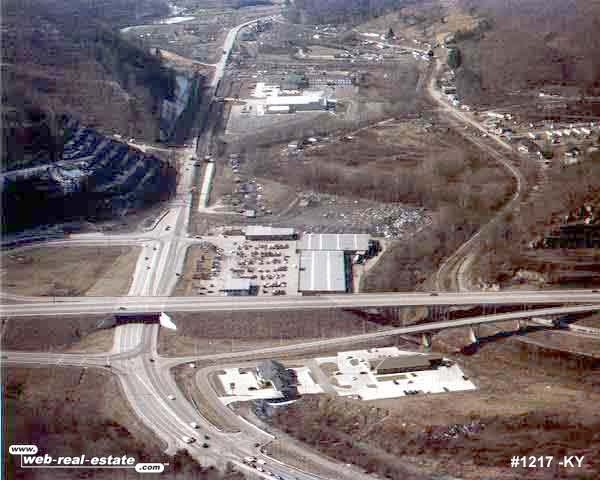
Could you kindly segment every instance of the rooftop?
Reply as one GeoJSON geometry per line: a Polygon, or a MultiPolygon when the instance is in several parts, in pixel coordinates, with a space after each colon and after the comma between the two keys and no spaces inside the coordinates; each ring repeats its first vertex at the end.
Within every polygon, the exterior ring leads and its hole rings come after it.
{"type": "Polygon", "coordinates": [[[246,290],[244,291],[250,290],[252,284],[249,279],[233,278],[225,281],[222,291],[235,291],[246,290]]]}
{"type": "Polygon", "coordinates": [[[353,251],[364,251],[368,250],[368,245],[370,236],[367,234],[307,234],[302,236],[299,246],[299,250],[330,250],[353,251]]]}
{"type": "Polygon", "coordinates": [[[281,228],[266,226],[257,226],[247,226],[244,231],[246,236],[291,236],[295,234],[295,230],[292,228],[281,228]]]}
{"type": "Polygon", "coordinates": [[[371,368],[375,370],[395,368],[418,368],[429,369],[432,362],[440,361],[444,358],[438,355],[420,354],[414,355],[404,355],[371,359],[370,362],[371,368]]]}
{"type": "Polygon", "coordinates": [[[300,276],[299,291],[346,292],[346,284],[344,252],[340,250],[303,250],[300,256],[300,276]]]}

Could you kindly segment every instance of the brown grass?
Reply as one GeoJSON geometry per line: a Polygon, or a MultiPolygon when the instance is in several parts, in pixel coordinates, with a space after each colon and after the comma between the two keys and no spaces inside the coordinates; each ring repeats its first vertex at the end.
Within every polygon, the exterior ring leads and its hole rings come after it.
{"type": "MultiPolygon", "coordinates": [[[[411,478],[426,478],[433,472],[468,479],[495,478],[522,479],[525,472],[510,469],[507,462],[511,455],[535,454],[542,448],[549,456],[563,453],[585,455],[589,459],[577,478],[592,479],[600,466],[597,461],[600,444],[595,433],[600,425],[600,417],[595,406],[600,398],[597,385],[600,378],[597,371],[566,355],[522,344],[514,340],[502,340],[484,346],[473,355],[459,357],[458,362],[479,387],[475,392],[452,393],[363,402],[331,397],[309,398],[274,416],[275,424],[294,436],[345,462],[357,463],[367,470],[396,478],[401,475],[411,478]],[[453,425],[475,425],[476,433],[442,436],[453,425]],[[400,465],[395,462],[394,457],[403,460],[400,465]],[[402,469],[412,470],[412,476],[402,469]]],[[[535,479],[556,478],[545,470],[527,471],[528,476],[535,479]]],[[[438,342],[455,344],[455,333],[436,337],[438,342]]]]}
{"type": "Polygon", "coordinates": [[[177,332],[161,330],[159,341],[159,351],[168,354],[195,354],[234,351],[265,346],[282,345],[310,339],[328,338],[373,331],[378,328],[377,324],[363,319],[356,314],[346,311],[302,311],[280,312],[273,311],[247,312],[236,311],[228,312],[206,312],[202,314],[186,313],[173,313],[172,318],[177,326],[177,332]]]}
{"type": "Polygon", "coordinates": [[[97,330],[97,324],[111,316],[93,315],[85,316],[67,316],[63,317],[57,316],[35,317],[11,317],[3,319],[2,342],[2,349],[9,350],[62,351],[72,351],[101,352],[110,350],[114,334],[114,329],[97,330]]]}
{"type": "Polygon", "coordinates": [[[125,294],[131,282],[139,251],[139,247],[58,247],[59,248],[35,248],[16,253],[8,253],[2,257],[4,273],[3,288],[9,292],[23,295],[44,296],[109,295],[125,294]]]}

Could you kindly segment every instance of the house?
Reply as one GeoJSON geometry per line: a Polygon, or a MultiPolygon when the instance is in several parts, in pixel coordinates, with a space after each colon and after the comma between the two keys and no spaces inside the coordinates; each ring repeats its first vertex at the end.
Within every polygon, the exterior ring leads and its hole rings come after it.
{"type": "Polygon", "coordinates": [[[457,92],[456,86],[448,85],[446,85],[442,87],[442,92],[447,95],[450,94],[456,94],[457,92]]]}
{"type": "Polygon", "coordinates": [[[526,139],[523,139],[519,142],[518,151],[524,153],[535,153],[540,151],[540,149],[539,145],[527,137],[526,139]]]}

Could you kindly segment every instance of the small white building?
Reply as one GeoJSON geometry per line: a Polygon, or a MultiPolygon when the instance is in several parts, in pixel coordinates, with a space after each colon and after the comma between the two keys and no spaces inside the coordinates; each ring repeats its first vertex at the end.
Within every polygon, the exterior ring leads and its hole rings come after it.
{"type": "Polygon", "coordinates": [[[247,296],[251,295],[256,288],[254,284],[248,279],[234,278],[226,281],[221,291],[227,294],[227,296],[247,296]]]}
{"type": "Polygon", "coordinates": [[[280,228],[265,226],[249,226],[244,229],[244,234],[247,240],[257,241],[294,240],[296,239],[296,231],[292,228],[280,228]]]}

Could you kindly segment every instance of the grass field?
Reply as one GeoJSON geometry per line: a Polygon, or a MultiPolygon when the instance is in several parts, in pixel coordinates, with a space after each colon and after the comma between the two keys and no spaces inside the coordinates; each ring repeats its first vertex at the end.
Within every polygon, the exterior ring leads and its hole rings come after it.
{"type": "Polygon", "coordinates": [[[162,354],[175,355],[188,355],[202,353],[212,353],[243,350],[250,348],[257,348],[282,344],[295,343],[301,340],[327,338],[374,331],[379,328],[377,324],[369,321],[351,312],[343,311],[293,311],[284,313],[273,311],[249,312],[234,311],[230,312],[206,312],[201,314],[187,313],[173,313],[171,317],[177,326],[177,331],[160,330],[159,350],[162,354]]]}
{"type": "Polygon", "coordinates": [[[84,315],[80,316],[17,317],[11,317],[2,319],[2,330],[1,345],[4,350],[22,350],[66,352],[79,352],[98,353],[110,350],[112,345],[114,334],[114,329],[97,330],[97,325],[104,320],[109,319],[109,315],[84,315]]]}
{"type": "Polygon", "coordinates": [[[87,295],[106,296],[126,294],[131,282],[139,252],[139,247],[68,247],[34,248],[6,254],[2,257],[3,287],[9,293],[36,296],[72,296],[87,295]]]}

